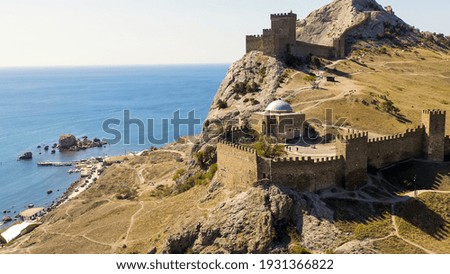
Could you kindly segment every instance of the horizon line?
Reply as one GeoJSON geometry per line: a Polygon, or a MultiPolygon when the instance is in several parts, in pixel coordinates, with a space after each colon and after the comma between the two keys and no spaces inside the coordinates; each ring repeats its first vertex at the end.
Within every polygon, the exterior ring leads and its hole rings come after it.
{"type": "Polygon", "coordinates": [[[102,68],[108,67],[112,68],[127,67],[148,67],[152,66],[157,67],[157,66],[161,67],[166,66],[196,66],[219,65],[229,65],[234,62],[212,62],[210,63],[166,63],[144,64],[95,64],[63,65],[27,65],[1,66],[0,64],[0,69],[17,69],[50,68],[97,68],[104,67],[102,68]]]}

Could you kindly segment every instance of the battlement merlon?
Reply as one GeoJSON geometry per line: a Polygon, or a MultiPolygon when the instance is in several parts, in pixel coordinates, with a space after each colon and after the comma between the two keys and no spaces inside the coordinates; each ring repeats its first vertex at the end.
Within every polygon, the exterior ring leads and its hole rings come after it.
{"type": "Polygon", "coordinates": [[[368,139],[369,143],[375,143],[380,142],[393,140],[405,138],[409,136],[410,136],[418,134],[423,134],[425,128],[424,125],[420,125],[415,128],[409,129],[408,129],[403,133],[393,135],[385,136],[374,138],[368,139]]]}
{"type": "Polygon", "coordinates": [[[262,35],[246,35],[246,38],[249,39],[255,38],[259,39],[263,37],[262,35]]]}
{"type": "Polygon", "coordinates": [[[339,139],[342,141],[347,141],[359,139],[364,138],[364,139],[368,139],[368,132],[358,132],[360,133],[355,133],[344,135],[339,135],[338,138],[339,139]]]}
{"type": "Polygon", "coordinates": [[[289,13],[283,13],[271,14],[271,19],[275,18],[292,17],[296,19],[297,19],[297,14],[292,12],[291,10],[289,13]]]}
{"type": "Polygon", "coordinates": [[[429,109],[427,110],[423,110],[423,114],[430,115],[446,115],[446,111],[445,110],[433,109],[429,109]]]}
{"type": "Polygon", "coordinates": [[[276,158],[272,159],[272,162],[301,162],[318,163],[335,161],[339,161],[344,159],[342,155],[338,156],[319,158],[313,159],[313,158],[309,156],[299,157],[288,157],[276,158]]]}
{"type": "Polygon", "coordinates": [[[219,140],[218,143],[228,146],[228,147],[236,149],[242,151],[247,152],[251,154],[257,154],[256,150],[255,150],[251,148],[236,144],[222,140],[219,140]]]}

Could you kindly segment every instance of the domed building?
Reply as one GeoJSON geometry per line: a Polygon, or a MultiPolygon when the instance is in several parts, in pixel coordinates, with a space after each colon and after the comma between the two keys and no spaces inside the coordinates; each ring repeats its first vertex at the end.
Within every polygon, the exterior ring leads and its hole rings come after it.
{"type": "Polygon", "coordinates": [[[277,139],[286,140],[294,139],[302,136],[305,119],[305,114],[294,112],[290,104],[281,100],[276,100],[268,105],[264,112],[257,112],[252,115],[251,124],[251,128],[262,134],[279,138],[277,139]]]}

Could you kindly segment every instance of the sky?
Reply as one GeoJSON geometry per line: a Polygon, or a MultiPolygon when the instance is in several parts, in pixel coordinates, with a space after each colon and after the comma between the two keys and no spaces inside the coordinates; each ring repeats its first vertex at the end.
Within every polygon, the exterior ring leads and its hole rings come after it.
{"type": "MultiPolygon", "coordinates": [[[[263,28],[270,28],[270,14],[292,11],[298,14],[298,18],[304,18],[312,11],[330,2],[325,0],[138,0],[0,0],[0,67],[47,66],[133,65],[158,64],[185,64],[230,63],[240,58],[245,52],[245,34],[260,34],[263,28]]],[[[398,16],[408,23],[420,29],[450,35],[450,18],[448,14],[450,7],[450,1],[444,0],[414,1],[398,0],[377,0],[382,6],[391,5],[398,16]]]]}

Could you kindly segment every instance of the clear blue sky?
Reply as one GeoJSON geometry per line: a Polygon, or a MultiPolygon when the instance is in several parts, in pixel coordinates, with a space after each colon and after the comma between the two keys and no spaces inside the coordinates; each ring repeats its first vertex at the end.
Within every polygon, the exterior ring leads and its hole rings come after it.
{"type": "MultiPolygon", "coordinates": [[[[257,34],[270,25],[270,13],[293,11],[303,18],[311,11],[331,1],[318,0],[155,0],[3,0],[0,3],[0,66],[111,65],[134,64],[214,63],[230,63],[244,55],[246,34],[257,34]]],[[[419,1],[393,0],[378,0],[381,5],[392,5],[396,13],[408,23],[421,29],[450,35],[450,1],[442,0],[419,1]]]]}

